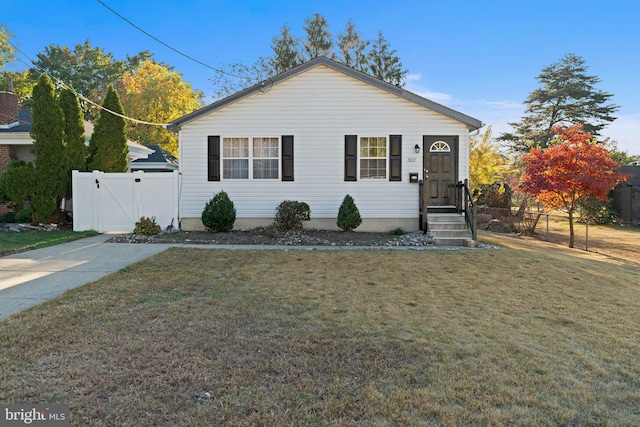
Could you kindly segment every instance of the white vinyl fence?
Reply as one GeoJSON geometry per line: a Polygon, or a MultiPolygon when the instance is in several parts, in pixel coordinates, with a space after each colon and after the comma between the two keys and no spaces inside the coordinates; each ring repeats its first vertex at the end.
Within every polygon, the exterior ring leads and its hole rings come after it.
{"type": "Polygon", "coordinates": [[[73,231],[95,230],[99,232],[114,232],[131,233],[141,217],[154,217],[163,230],[173,222],[173,226],[178,229],[179,173],[175,171],[170,173],[159,172],[107,173],[97,171],[89,172],[72,171],[73,209],[73,231]]]}

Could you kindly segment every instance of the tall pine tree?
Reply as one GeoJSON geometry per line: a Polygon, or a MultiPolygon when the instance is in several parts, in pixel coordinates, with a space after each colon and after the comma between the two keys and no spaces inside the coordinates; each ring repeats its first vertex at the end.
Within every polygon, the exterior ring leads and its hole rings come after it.
{"type": "Polygon", "coordinates": [[[509,133],[504,133],[497,139],[510,143],[514,151],[526,154],[531,148],[546,149],[555,137],[555,132],[551,129],[557,125],[563,125],[582,124],[585,132],[591,133],[595,136],[608,124],[616,119],[611,115],[620,108],[614,104],[606,104],[613,95],[594,88],[601,80],[596,76],[587,75],[587,67],[582,57],[572,54],[567,54],[559,61],[543,69],[536,79],[541,83],[541,87],[533,91],[524,103],[527,107],[525,115],[520,122],[510,123],[515,132],[509,133]]]}
{"type": "Polygon", "coordinates": [[[342,55],[340,61],[346,65],[359,71],[367,72],[367,60],[366,49],[370,42],[363,40],[360,32],[356,30],[353,21],[349,20],[346,25],[344,33],[339,33],[337,43],[342,55]]]}
{"type": "Polygon", "coordinates": [[[64,118],[55,93],[53,84],[48,75],[42,74],[33,90],[32,101],[32,126],[31,135],[33,139],[32,151],[35,155],[36,179],[34,191],[30,202],[35,222],[49,222],[62,198],[66,196],[68,188],[67,169],[68,162],[64,148],[64,118]]]}
{"type": "Polygon", "coordinates": [[[123,107],[113,85],[109,85],[107,91],[103,104],[92,135],[90,140],[89,153],[89,168],[92,170],[99,170],[105,172],[126,172],[128,169],[128,152],[125,119],[115,114],[123,115],[124,111],[123,107]]]}
{"type": "Polygon", "coordinates": [[[286,24],[282,27],[280,35],[272,39],[272,49],[275,55],[269,59],[269,65],[275,75],[280,74],[304,62],[304,58],[300,51],[299,43],[290,32],[289,28],[286,24]]]}
{"type": "Polygon", "coordinates": [[[238,64],[230,65],[226,71],[217,71],[212,81],[219,97],[227,96],[284,72],[312,59],[322,56],[332,59],[391,84],[403,86],[408,71],[404,69],[396,52],[379,31],[377,40],[364,40],[351,20],[347,22],[344,32],[338,33],[335,43],[332,38],[328,22],[320,13],[306,18],[304,27],[305,35],[300,40],[294,36],[287,25],[282,26],[281,33],[272,38],[273,55],[268,58],[261,58],[251,67],[238,64]],[[334,43],[337,49],[333,51],[334,43]]]}
{"type": "Polygon", "coordinates": [[[307,17],[305,20],[304,30],[308,34],[304,44],[305,51],[308,59],[313,59],[321,56],[330,57],[333,42],[331,34],[329,30],[329,25],[323,15],[315,13],[312,17],[307,17]]]}
{"type": "Polygon", "coordinates": [[[381,80],[398,86],[402,86],[408,71],[402,68],[402,64],[399,58],[396,54],[396,50],[391,48],[389,43],[384,37],[382,32],[380,31],[376,40],[372,43],[371,48],[368,54],[369,74],[381,80]]]}

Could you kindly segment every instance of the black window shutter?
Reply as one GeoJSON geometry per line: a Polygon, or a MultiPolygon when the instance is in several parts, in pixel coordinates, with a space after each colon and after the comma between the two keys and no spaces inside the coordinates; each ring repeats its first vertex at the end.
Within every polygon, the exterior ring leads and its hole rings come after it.
{"type": "Polygon", "coordinates": [[[345,135],[345,162],[344,181],[357,181],[357,135],[345,135]]]}
{"type": "Polygon", "coordinates": [[[282,158],[281,162],[282,176],[281,181],[294,181],[294,135],[285,135],[281,137],[282,151],[282,158]]]}
{"type": "Polygon", "coordinates": [[[402,181],[402,135],[390,135],[390,170],[389,181],[402,181]]]}
{"type": "Polygon", "coordinates": [[[208,181],[220,181],[220,136],[208,136],[208,181]]]}

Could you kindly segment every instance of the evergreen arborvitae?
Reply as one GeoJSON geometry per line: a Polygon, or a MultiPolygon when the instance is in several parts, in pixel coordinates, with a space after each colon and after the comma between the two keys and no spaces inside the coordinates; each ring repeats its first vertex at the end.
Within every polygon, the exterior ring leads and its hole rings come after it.
{"type": "Polygon", "coordinates": [[[64,118],[57,99],[51,79],[46,74],[42,74],[33,90],[32,99],[32,126],[31,135],[33,139],[32,151],[35,156],[36,177],[35,186],[30,203],[33,213],[33,222],[48,222],[62,199],[66,196],[68,188],[67,169],[67,160],[63,144],[64,138],[64,118]]]}
{"type": "Polygon", "coordinates": [[[63,88],[59,97],[59,102],[64,118],[64,145],[66,153],[67,163],[66,167],[67,173],[67,197],[71,197],[72,193],[72,170],[86,171],[86,159],[88,150],[85,143],[84,116],[77,95],[69,89],[63,88]]]}
{"type": "Polygon", "coordinates": [[[126,124],[125,119],[110,112],[114,112],[123,116],[124,110],[117,94],[112,85],[109,85],[102,107],[103,107],[96,122],[93,133],[90,140],[89,151],[89,169],[94,170],[99,170],[105,172],[126,172],[128,169],[128,152],[126,132],[126,124]]]}
{"type": "Polygon", "coordinates": [[[338,212],[337,223],[338,227],[344,231],[351,231],[357,228],[362,222],[361,216],[353,198],[347,194],[343,200],[338,212]]]}
{"type": "Polygon", "coordinates": [[[78,97],[75,93],[68,89],[63,89],[60,94],[59,101],[64,117],[65,146],[67,153],[69,170],[77,170],[82,171],[86,170],[86,166],[87,148],[85,144],[85,139],[84,118],[78,97]]]}
{"type": "Polygon", "coordinates": [[[232,230],[236,219],[236,210],[233,203],[229,198],[227,193],[221,190],[206,205],[202,212],[201,217],[204,226],[212,232],[228,232],[232,230]]]}

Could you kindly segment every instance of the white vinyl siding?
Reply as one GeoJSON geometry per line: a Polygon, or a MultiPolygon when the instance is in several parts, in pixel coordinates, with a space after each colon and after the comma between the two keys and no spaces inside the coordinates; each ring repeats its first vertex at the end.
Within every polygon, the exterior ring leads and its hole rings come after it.
{"type": "Polygon", "coordinates": [[[180,217],[199,218],[204,206],[213,194],[224,188],[235,205],[238,218],[273,218],[278,204],[284,200],[304,201],[310,205],[312,218],[336,218],[338,209],[346,193],[353,197],[363,218],[419,218],[419,184],[409,182],[409,173],[418,173],[422,180],[422,157],[427,148],[422,147],[422,135],[451,135],[459,137],[459,179],[468,178],[468,131],[465,124],[325,66],[320,65],[249,96],[183,125],[180,134],[180,170],[183,174],[180,217]],[[243,179],[214,182],[207,181],[207,135],[260,137],[294,135],[294,161],[295,181],[286,182],[267,179],[243,179]],[[361,179],[351,182],[344,182],[344,135],[385,136],[402,135],[402,181],[392,182],[387,179],[361,179]],[[417,144],[423,149],[418,155],[413,147],[417,144]]]}

